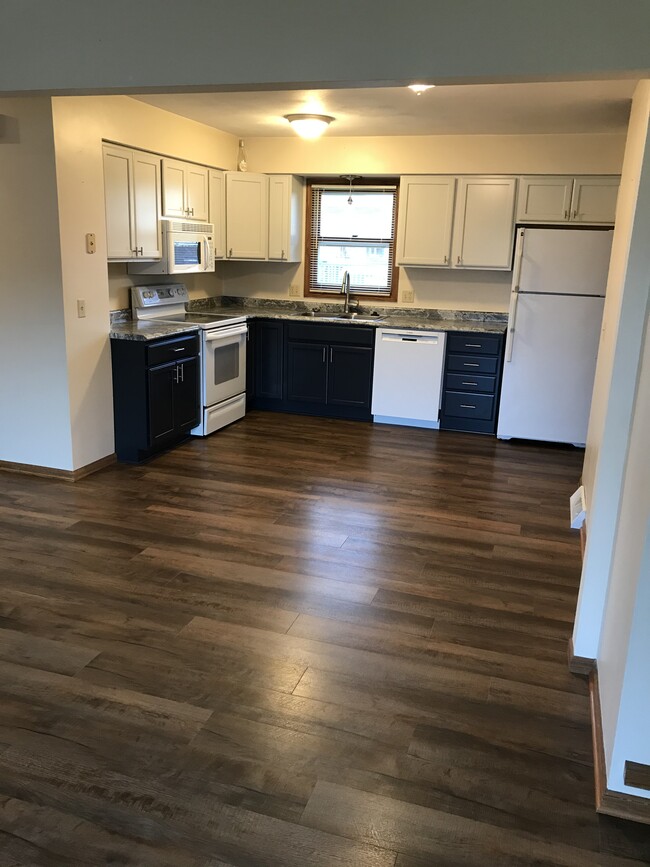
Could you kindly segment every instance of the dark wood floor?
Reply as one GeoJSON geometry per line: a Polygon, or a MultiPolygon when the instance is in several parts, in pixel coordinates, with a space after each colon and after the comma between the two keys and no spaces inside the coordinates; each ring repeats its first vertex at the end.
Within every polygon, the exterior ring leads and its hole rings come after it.
{"type": "Polygon", "coordinates": [[[1,617],[0,628],[0,865],[131,865],[139,867],[420,867],[545,865],[622,867],[650,863],[649,828],[595,816],[587,685],[567,672],[566,657],[580,569],[579,540],[567,529],[568,497],[578,484],[582,454],[570,449],[498,442],[491,438],[252,412],[244,421],[205,440],[195,440],[143,467],[114,466],[76,484],[0,474],[1,617]]]}

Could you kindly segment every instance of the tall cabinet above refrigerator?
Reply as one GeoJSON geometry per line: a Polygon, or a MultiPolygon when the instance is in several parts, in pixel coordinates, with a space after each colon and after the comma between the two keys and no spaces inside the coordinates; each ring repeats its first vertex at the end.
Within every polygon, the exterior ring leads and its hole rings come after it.
{"type": "Polygon", "coordinates": [[[518,230],[497,435],[501,439],[519,438],[584,445],[586,440],[613,233],[609,230],[523,228],[518,230]]]}

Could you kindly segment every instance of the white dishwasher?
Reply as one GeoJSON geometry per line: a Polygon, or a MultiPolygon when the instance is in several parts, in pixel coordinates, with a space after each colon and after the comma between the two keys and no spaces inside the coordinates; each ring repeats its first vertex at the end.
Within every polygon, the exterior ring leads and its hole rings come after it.
{"type": "Polygon", "coordinates": [[[433,428],[438,428],[441,397],[446,333],[442,332],[428,332],[416,330],[388,329],[378,329],[376,339],[373,384],[372,407],[375,422],[433,428]]]}

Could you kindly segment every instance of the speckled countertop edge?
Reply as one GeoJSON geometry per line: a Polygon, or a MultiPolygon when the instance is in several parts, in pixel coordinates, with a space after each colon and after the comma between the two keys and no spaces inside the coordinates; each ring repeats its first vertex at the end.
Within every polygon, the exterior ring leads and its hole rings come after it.
{"type": "MultiPolygon", "coordinates": [[[[476,311],[443,311],[431,308],[411,308],[361,307],[361,314],[367,317],[374,309],[382,315],[375,320],[361,322],[356,319],[333,322],[310,316],[309,311],[315,309],[335,314],[341,311],[341,305],[336,303],[309,304],[302,301],[275,301],[270,299],[225,297],[202,299],[190,302],[189,309],[204,312],[211,310],[225,311],[251,320],[260,319],[276,319],[295,322],[363,326],[378,328],[392,328],[425,331],[492,333],[501,334],[506,330],[508,314],[476,311]]],[[[186,325],[139,323],[126,319],[130,311],[113,311],[109,337],[113,339],[142,340],[147,341],[199,330],[196,325],[186,325]]]]}

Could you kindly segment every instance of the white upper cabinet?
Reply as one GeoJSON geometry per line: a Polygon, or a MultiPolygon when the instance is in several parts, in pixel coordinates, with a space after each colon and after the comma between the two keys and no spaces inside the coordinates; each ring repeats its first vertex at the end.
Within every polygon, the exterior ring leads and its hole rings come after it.
{"type": "Polygon", "coordinates": [[[271,175],[269,179],[269,216],[268,259],[291,262],[300,262],[302,258],[303,198],[303,185],[299,178],[288,175],[271,175]]]}
{"type": "Polygon", "coordinates": [[[456,178],[439,176],[412,176],[401,179],[400,190],[396,262],[402,266],[499,269],[510,270],[513,244],[516,179],[507,177],[456,178]]]}
{"type": "Polygon", "coordinates": [[[459,178],[458,184],[452,250],[452,267],[504,270],[511,269],[513,251],[516,179],[504,177],[459,178]]]}
{"type": "Polygon", "coordinates": [[[602,177],[593,177],[578,177],[574,180],[570,219],[574,222],[583,222],[593,224],[614,224],[617,198],[620,181],[619,176],[602,177]]]}
{"type": "Polygon", "coordinates": [[[216,259],[224,259],[226,250],[226,223],[225,172],[214,169],[210,169],[209,174],[209,221],[214,227],[214,250],[216,259]]]}
{"type": "Polygon", "coordinates": [[[107,243],[107,258],[112,261],[151,260],[160,259],[162,255],[159,218],[161,205],[160,169],[160,158],[152,154],[112,145],[103,145],[103,153],[107,243]]]}
{"type": "Polygon", "coordinates": [[[400,183],[396,259],[397,265],[410,266],[448,266],[450,261],[452,224],[453,220],[456,179],[452,177],[424,176],[402,177],[400,183]]]}
{"type": "Polygon", "coordinates": [[[517,221],[522,222],[563,222],[569,219],[573,181],[572,177],[549,177],[524,177],[520,179],[519,193],[517,207],[517,221]]]}
{"type": "Polygon", "coordinates": [[[209,205],[208,182],[208,168],[175,160],[162,158],[163,197],[163,216],[204,221],[208,221],[209,205]]]}
{"type": "Polygon", "coordinates": [[[618,176],[586,176],[582,177],[564,176],[521,177],[517,209],[517,222],[570,223],[581,222],[581,223],[610,225],[614,223],[617,196],[620,179],[618,176]]]}
{"type": "Polygon", "coordinates": [[[226,172],[226,253],[228,259],[268,259],[268,199],[269,179],[267,175],[247,172],[226,172]]]}

